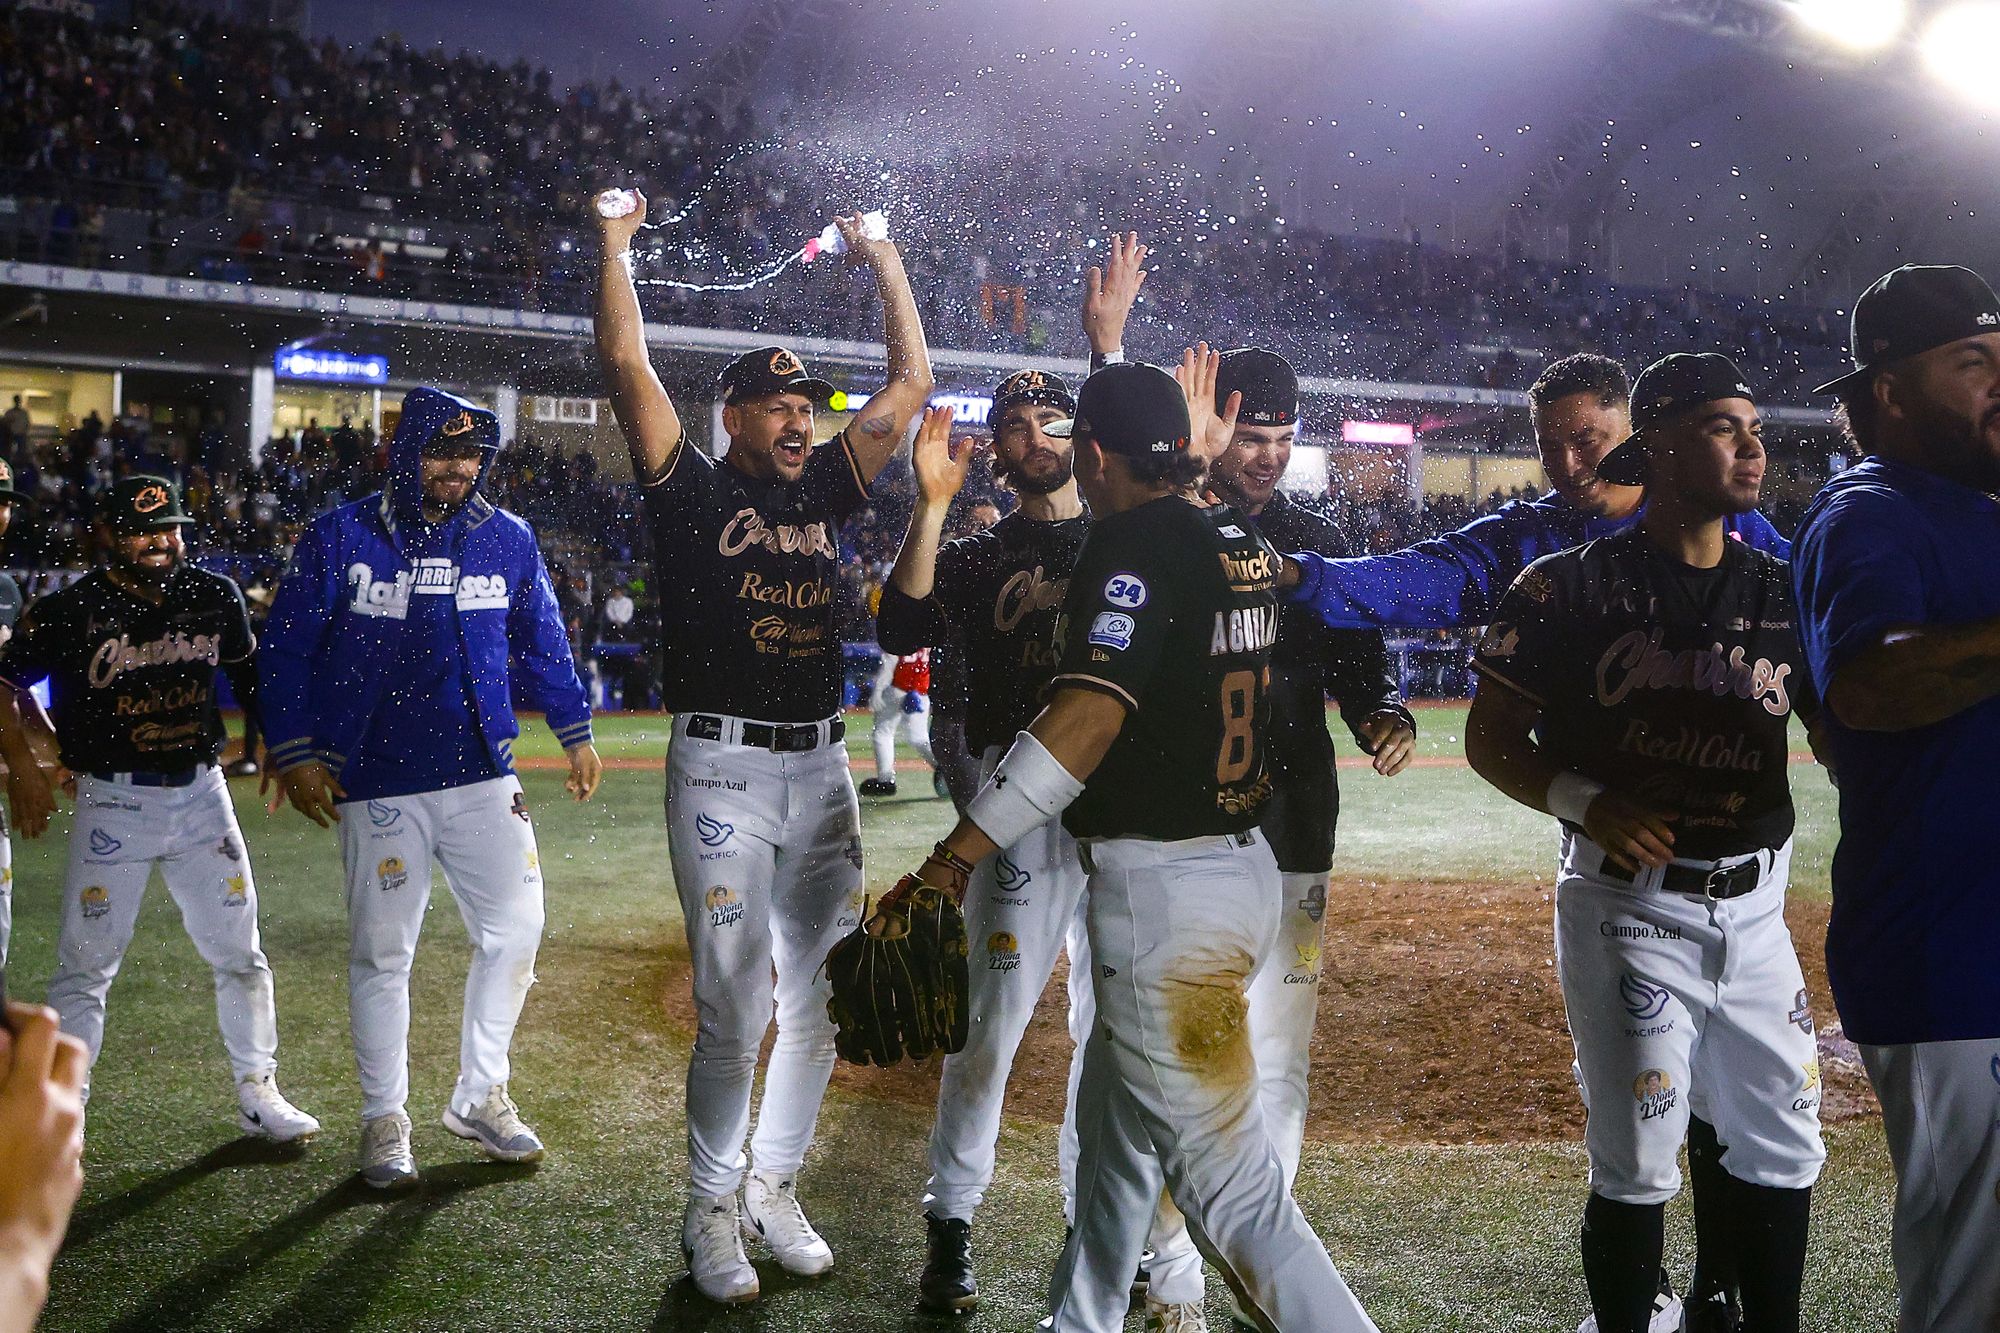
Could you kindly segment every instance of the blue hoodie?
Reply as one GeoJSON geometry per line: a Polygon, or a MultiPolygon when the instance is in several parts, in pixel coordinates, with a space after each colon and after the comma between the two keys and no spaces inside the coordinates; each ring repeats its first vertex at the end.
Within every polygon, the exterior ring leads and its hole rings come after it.
{"type": "Polygon", "coordinates": [[[566,748],[591,740],[590,710],[572,660],[560,611],[532,532],[524,520],[496,508],[478,492],[440,525],[421,518],[421,449],[437,432],[470,433],[485,449],[478,484],[482,488],[499,448],[495,415],[439,390],[419,387],[407,396],[390,451],[390,475],[384,490],[321,515],[301,534],[260,643],[261,698],[271,761],[282,771],[318,759],[341,779],[350,801],[462,785],[512,771],[511,741],[519,734],[509,678],[519,679],[528,705],[544,708],[553,733],[566,748]]]}

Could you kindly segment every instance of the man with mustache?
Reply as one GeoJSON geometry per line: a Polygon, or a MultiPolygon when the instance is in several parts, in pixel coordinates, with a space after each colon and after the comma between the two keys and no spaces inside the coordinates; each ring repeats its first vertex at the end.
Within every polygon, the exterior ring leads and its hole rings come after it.
{"type": "Polygon", "coordinates": [[[868,503],[871,485],[934,387],[918,309],[895,244],[866,236],[858,214],[836,219],[850,262],[868,268],[884,301],[888,379],[835,438],[814,448],[815,409],[834,391],[782,346],[763,346],[733,360],[718,381],[727,449],[718,460],[684,440],[680,419],[648,357],[629,248],[647,210],[642,196],[630,214],[597,220],[602,243],[594,333],[601,371],[643,495],[663,622],[663,706],[675,715],[666,773],[668,844],[688,939],[698,1025],[686,1083],[690,1186],[681,1239],[697,1291],[720,1304],[755,1301],[760,1283],[742,1245],[746,1223],[794,1276],[829,1272],[834,1254],[805,1216],[795,1187],[836,1056],[822,961],[833,942],[858,923],[863,881],[858,802],[843,741],[841,649],[834,622],[840,524],[868,503]],[[744,1157],[755,1065],[775,1007],[778,1028],[748,1163],[744,1157]]]}
{"type": "Polygon", "coordinates": [[[1819,1130],[1820,1075],[1805,982],[1782,915],[1795,819],[1787,772],[1790,716],[1819,710],[1803,668],[1786,564],[1727,536],[1727,519],[1756,505],[1765,469],[1760,416],[1738,371],[1724,356],[1670,355],[1646,369],[1633,388],[1635,435],[1595,465],[1600,479],[1618,486],[1649,486],[1640,526],[1534,562],[1504,596],[1474,660],[1483,682],[1467,722],[1466,755],[1473,769],[1514,801],[1558,816],[1563,832],[1556,915],[1557,960],[1586,1108],[1590,1185],[1580,1244],[1597,1333],[1643,1333],[1657,1325],[1665,1204],[1680,1188],[1677,1154],[1699,1097],[1720,1144],[1721,1179],[1710,1182],[1704,1242],[1735,1257],[1745,1327],[1758,1333],[1797,1333],[1812,1186],[1826,1155],[1819,1130]]]}
{"type": "MultiPolygon", "coordinates": [[[[1022,369],[997,386],[990,415],[994,471],[1019,496],[1019,507],[988,530],[939,546],[946,516],[973,460],[968,441],[951,453],[946,430],[923,432],[914,457],[920,497],[881,604],[877,638],[888,653],[953,640],[962,645],[967,679],[966,740],[987,779],[1016,735],[1033,720],[1056,666],[1055,628],[1089,524],[1073,469],[1073,440],[1045,434],[1045,428],[1074,414],[1075,399],[1065,381],[1048,372],[1022,369]]],[[[1062,948],[1069,954],[1069,1030],[1074,1043],[1058,1158],[1065,1218],[1073,1222],[1076,1136],[1072,1104],[1093,1009],[1089,957],[1080,908],[1085,880],[1074,839],[1051,819],[978,868],[965,897],[972,1022],[965,1048],[945,1058],[929,1145],[930,1175],[923,1198],[928,1244],[918,1301],[927,1310],[961,1314],[978,1306],[971,1237],[973,1219],[993,1175],[1005,1085],[1018,1044],[1062,948]]],[[[1090,271],[1083,321],[1095,355],[1115,354],[1143,280],[1147,250],[1135,233],[1113,237],[1107,264],[1090,271]]]]}
{"type": "Polygon", "coordinates": [[[1846,1034],[1856,1042],[1880,1102],[1897,1183],[1893,1238],[1903,1333],[2000,1328],[2000,989],[2000,884],[1991,837],[1993,756],[2000,751],[2000,494],[2000,300],[1981,277],[1961,267],[1895,269],[1862,294],[1852,314],[1853,371],[1821,389],[1838,395],[1843,426],[1866,457],[1828,483],[1805,515],[1794,569],[1807,654],[1827,697],[1828,739],[1840,779],[1840,839],[1832,865],[1833,909],[1827,944],[1829,978],[1846,1034]]]}
{"type": "Polygon", "coordinates": [[[99,517],[109,531],[110,565],[36,602],[0,657],[0,738],[16,824],[25,838],[41,836],[54,805],[51,785],[27,744],[22,712],[40,713],[30,687],[51,679],[63,785],[78,805],[64,880],[57,969],[47,993],[64,1031],[83,1040],[93,1065],[101,1047],[108,994],[132,938],[146,885],[156,863],[197,950],[213,972],[218,1022],[234,1073],[242,1131],[279,1142],[303,1142],[319,1132],[319,1122],[287,1101],[275,1085],[277,1034],[272,974],[259,940],[257,892],[226,780],[216,761],[224,735],[213,687],[219,667],[247,712],[259,708],[256,649],[243,597],[233,580],[188,565],[180,528],[192,522],[172,481],[136,474],[117,483],[100,501],[99,517]]]}

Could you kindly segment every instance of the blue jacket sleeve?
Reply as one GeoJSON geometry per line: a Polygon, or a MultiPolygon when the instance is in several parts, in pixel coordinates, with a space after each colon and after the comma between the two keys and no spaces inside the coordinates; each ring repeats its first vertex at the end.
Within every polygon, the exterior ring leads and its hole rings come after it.
{"type": "Polygon", "coordinates": [[[1292,554],[1302,567],[1302,580],[1289,599],[1309,602],[1323,621],[1333,628],[1444,628],[1487,624],[1498,600],[1515,577],[1533,559],[1561,548],[1541,541],[1523,506],[1511,505],[1454,531],[1384,555],[1330,560],[1308,552],[1292,554]]]}
{"type": "Polygon", "coordinates": [[[308,526],[297,540],[289,569],[281,579],[258,647],[259,705],[270,760],[281,772],[317,758],[312,705],[314,662],[339,606],[339,585],[325,547],[326,535],[322,522],[308,526]]]}
{"type": "Polygon", "coordinates": [[[1765,551],[1781,559],[1790,560],[1792,555],[1792,543],[1779,533],[1774,526],[1760,511],[1752,510],[1734,517],[1730,523],[1731,530],[1753,548],[1765,551]]]}
{"type": "Polygon", "coordinates": [[[528,537],[524,576],[517,580],[508,618],[508,641],[516,669],[525,676],[534,699],[544,711],[552,732],[565,749],[593,741],[591,714],[587,694],[575,667],[561,611],[545,563],[528,537]]]}

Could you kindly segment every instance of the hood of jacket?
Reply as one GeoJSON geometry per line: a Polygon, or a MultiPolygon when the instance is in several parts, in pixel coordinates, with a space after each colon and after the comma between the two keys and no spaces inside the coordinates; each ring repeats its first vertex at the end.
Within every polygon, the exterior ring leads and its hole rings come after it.
{"type": "Polygon", "coordinates": [[[388,476],[383,490],[382,519],[392,535],[401,525],[413,525],[422,519],[421,455],[424,447],[440,431],[450,437],[469,436],[483,451],[478,477],[471,496],[447,522],[455,522],[465,515],[482,516],[492,509],[483,492],[500,447],[498,416],[444,390],[419,386],[405,397],[401,416],[390,445],[388,476]]]}

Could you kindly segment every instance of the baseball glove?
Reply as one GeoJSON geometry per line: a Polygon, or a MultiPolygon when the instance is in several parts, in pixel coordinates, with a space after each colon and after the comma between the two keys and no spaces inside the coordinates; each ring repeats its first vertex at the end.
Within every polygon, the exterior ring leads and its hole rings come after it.
{"type": "Polygon", "coordinates": [[[912,876],[905,876],[860,927],[835,943],[825,963],[833,991],[827,1009],[836,1027],[836,1049],[841,1058],[857,1064],[893,1065],[906,1055],[923,1060],[935,1051],[952,1054],[963,1048],[967,1035],[968,948],[963,915],[957,903],[947,893],[912,876]]]}

